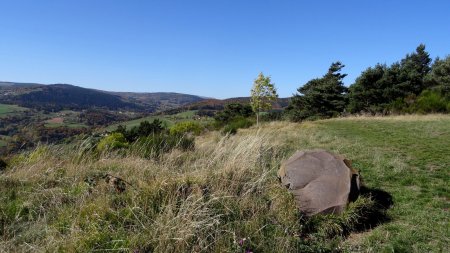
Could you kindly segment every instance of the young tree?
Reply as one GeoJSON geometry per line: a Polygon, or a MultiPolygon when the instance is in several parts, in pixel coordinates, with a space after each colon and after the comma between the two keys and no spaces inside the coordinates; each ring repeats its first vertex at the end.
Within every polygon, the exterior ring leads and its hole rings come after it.
{"type": "Polygon", "coordinates": [[[272,102],[276,101],[278,96],[276,90],[273,83],[272,84],[270,76],[265,77],[261,72],[254,81],[253,87],[251,91],[251,105],[253,110],[256,114],[257,120],[257,126],[259,123],[259,115],[261,111],[272,109],[272,102]]]}

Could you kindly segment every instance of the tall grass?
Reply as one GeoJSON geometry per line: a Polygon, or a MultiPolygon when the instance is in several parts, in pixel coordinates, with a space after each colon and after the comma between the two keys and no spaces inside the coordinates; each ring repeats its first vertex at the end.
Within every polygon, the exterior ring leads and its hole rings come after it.
{"type": "MultiPolygon", "coordinates": [[[[399,157],[365,156],[363,143],[349,143],[337,136],[335,132],[322,131],[323,122],[297,124],[284,122],[265,123],[261,128],[240,129],[236,135],[223,135],[217,132],[211,132],[196,138],[195,149],[189,150],[174,149],[167,153],[163,153],[156,159],[144,159],[137,150],[125,154],[112,152],[95,154],[88,140],[75,148],[68,146],[40,146],[33,151],[15,157],[8,168],[0,176],[0,252],[18,251],[27,252],[61,251],[76,252],[116,251],[121,252],[310,252],[342,251],[342,240],[351,232],[359,230],[368,214],[376,208],[371,197],[363,197],[353,204],[341,215],[318,216],[312,219],[306,219],[299,214],[292,196],[287,190],[279,185],[276,173],[281,162],[297,149],[316,148],[325,148],[357,159],[356,164],[375,164],[384,159],[377,171],[401,164],[399,157]],[[120,192],[104,180],[106,174],[126,180],[126,191],[120,192]]],[[[374,177],[365,181],[378,186],[380,181],[374,177]]],[[[407,166],[401,165],[400,169],[405,170],[407,166]]]]}

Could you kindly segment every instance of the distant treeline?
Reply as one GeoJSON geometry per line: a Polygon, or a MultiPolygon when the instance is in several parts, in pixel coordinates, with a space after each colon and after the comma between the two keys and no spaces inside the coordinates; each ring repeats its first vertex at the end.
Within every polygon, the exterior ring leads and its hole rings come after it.
{"type": "Polygon", "coordinates": [[[368,114],[417,113],[445,113],[450,111],[450,55],[443,59],[438,58],[433,61],[425,49],[425,45],[421,44],[417,48],[415,52],[406,55],[403,59],[390,65],[378,64],[365,70],[361,74],[349,88],[343,86],[343,79],[347,76],[341,72],[344,66],[341,62],[332,63],[328,71],[324,76],[311,80],[298,89],[298,93],[293,96],[290,104],[285,111],[285,115],[294,121],[300,121],[305,119],[326,118],[350,113],[355,114],[363,113],[368,114]]]}

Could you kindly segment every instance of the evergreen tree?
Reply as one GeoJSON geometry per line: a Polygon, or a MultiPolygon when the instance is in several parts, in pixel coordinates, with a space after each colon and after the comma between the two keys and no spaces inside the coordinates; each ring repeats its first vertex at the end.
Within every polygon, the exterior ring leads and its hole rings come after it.
{"type": "Polygon", "coordinates": [[[432,66],[431,72],[426,76],[425,81],[427,87],[432,87],[441,91],[444,95],[449,96],[450,96],[450,56],[448,56],[442,60],[438,58],[434,62],[432,66]]]}
{"type": "Polygon", "coordinates": [[[428,52],[425,51],[425,45],[421,44],[416,48],[416,52],[411,54],[407,54],[405,58],[400,61],[399,65],[399,69],[397,69],[398,64],[393,64],[391,72],[395,71],[398,77],[398,79],[393,82],[391,87],[388,91],[389,96],[389,100],[393,101],[397,99],[402,99],[410,95],[419,95],[423,90],[427,88],[424,82],[424,77],[428,74],[431,69],[430,65],[432,61],[430,57],[428,52]]]}
{"type": "Polygon", "coordinates": [[[242,117],[246,118],[251,116],[252,114],[253,116],[253,111],[252,107],[248,104],[235,103],[231,103],[226,105],[225,104],[225,108],[214,116],[214,119],[222,124],[225,124],[237,117],[242,117]]]}
{"type": "Polygon", "coordinates": [[[424,81],[431,69],[430,65],[432,61],[428,53],[425,49],[425,45],[422,44],[417,47],[415,52],[411,54],[407,54],[400,62],[395,62],[389,67],[379,64],[372,68],[365,70],[355,81],[350,87],[349,102],[349,109],[352,113],[363,111],[375,113],[392,109],[400,110],[412,104],[420,93],[431,85],[424,81]]]}
{"type": "Polygon", "coordinates": [[[387,68],[386,65],[378,64],[374,68],[370,67],[366,70],[362,72],[360,76],[355,80],[355,83],[350,86],[349,91],[349,111],[353,113],[364,111],[368,111],[375,112],[379,111],[382,106],[386,101],[384,91],[388,82],[382,77],[386,77],[387,68]]]}
{"type": "Polygon", "coordinates": [[[340,72],[344,66],[341,62],[336,62],[332,63],[327,73],[322,77],[311,80],[298,89],[298,93],[294,95],[288,108],[288,111],[292,120],[297,121],[312,117],[325,118],[335,116],[344,111],[346,104],[346,95],[347,89],[343,84],[343,80],[347,75],[340,72]]]}

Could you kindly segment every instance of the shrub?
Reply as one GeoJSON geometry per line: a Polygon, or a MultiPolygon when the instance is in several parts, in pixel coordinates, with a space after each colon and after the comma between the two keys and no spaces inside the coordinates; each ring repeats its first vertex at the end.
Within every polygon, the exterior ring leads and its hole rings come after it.
{"type": "Polygon", "coordinates": [[[190,134],[199,135],[202,131],[202,127],[199,123],[190,121],[183,121],[185,122],[180,122],[176,124],[170,128],[170,134],[173,135],[181,135],[190,134]]]}
{"type": "Polygon", "coordinates": [[[166,130],[165,129],[165,128],[162,121],[158,119],[154,119],[153,122],[145,121],[140,122],[139,126],[134,127],[129,130],[126,129],[126,126],[119,125],[116,130],[113,131],[116,133],[120,133],[125,137],[128,142],[132,142],[136,140],[140,137],[145,137],[150,135],[159,134],[166,130]]]}
{"type": "Polygon", "coordinates": [[[100,141],[97,146],[97,151],[103,152],[104,151],[119,149],[128,147],[128,143],[123,134],[119,133],[111,133],[113,134],[107,136],[100,140],[100,141]]]}
{"type": "Polygon", "coordinates": [[[235,118],[225,126],[222,132],[225,134],[235,134],[239,128],[248,128],[254,124],[254,122],[246,118],[241,117],[237,117],[235,118]]]}
{"type": "Polygon", "coordinates": [[[447,105],[450,101],[446,101],[445,97],[440,92],[436,90],[424,90],[418,98],[415,105],[414,106],[415,111],[423,113],[436,112],[445,112],[447,109],[447,105]]]}
{"type": "Polygon", "coordinates": [[[261,114],[261,121],[275,121],[282,120],[283,116],[283,111],[281,110],[275,110],[268,112],[264,114],[261,114]]]}
{"type": "Polygon", "coordinates": [[[253,115],[253,111],[250,105],[246,104],[234,103],[230,103],[232,104],[227,104],[224,109],[216,114],[214,118],[217,123],[223,125],[228,123],[232,121],[236,118],[243,117],[249,117],[253,115]]]}

